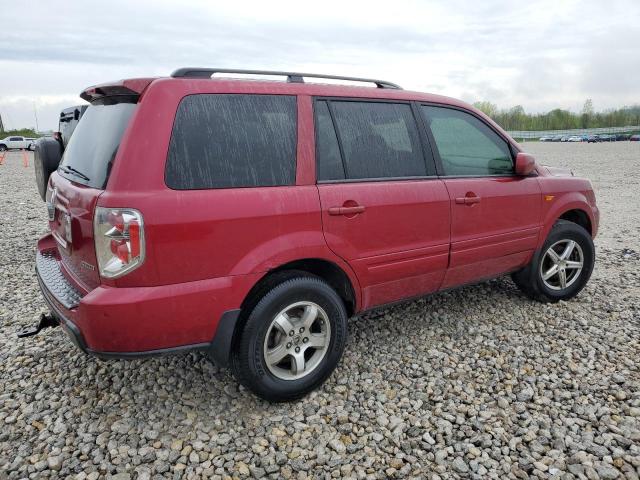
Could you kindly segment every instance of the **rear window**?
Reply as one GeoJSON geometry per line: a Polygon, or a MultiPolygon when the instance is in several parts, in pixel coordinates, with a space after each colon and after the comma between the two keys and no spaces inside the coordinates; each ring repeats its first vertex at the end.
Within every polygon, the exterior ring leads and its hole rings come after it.
{"type": "Polygon", "coordinates": [[[136,107],[135,103],[117,103],[109,105],[92,104],[86,111],[74,131],[65,150],[58,172],[67,179],[95,188],[105,188],[110,170],[125,130],[136,107]]]}
{"type": "Polygon", "coordinates": [[[165,175],[166,184],[171,188],[180,190],[292,185],[295,181],[296,151],[296,96],[265,95],[200,94],[185,97],[181,102],[177,111],[170,145],[165,175]]]}

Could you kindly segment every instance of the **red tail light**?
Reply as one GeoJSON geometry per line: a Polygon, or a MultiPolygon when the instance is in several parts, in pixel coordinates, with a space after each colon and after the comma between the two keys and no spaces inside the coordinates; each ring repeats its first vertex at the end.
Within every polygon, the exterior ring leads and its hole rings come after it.
{"type": "Polygon", "coordinates": [[[111,209],[97,206],[94,219],[94,234],[97,258],[101,276],[108,278],[117,278],[137,268],[144,260],[145,250],[143,220],[141,213],[133,209],[111,209]]]}

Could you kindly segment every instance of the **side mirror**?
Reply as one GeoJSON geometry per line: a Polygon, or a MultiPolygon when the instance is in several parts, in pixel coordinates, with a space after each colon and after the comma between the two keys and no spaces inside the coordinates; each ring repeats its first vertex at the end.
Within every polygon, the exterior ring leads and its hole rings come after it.
{"type": "Polygon", "coordinates": [[[534,172],[536,167],[536,163],[535,159],[532,155],[523,152],[519,152],[516,157],[515,166],[515,174],[522,176],[527,176],[534,172]]]}

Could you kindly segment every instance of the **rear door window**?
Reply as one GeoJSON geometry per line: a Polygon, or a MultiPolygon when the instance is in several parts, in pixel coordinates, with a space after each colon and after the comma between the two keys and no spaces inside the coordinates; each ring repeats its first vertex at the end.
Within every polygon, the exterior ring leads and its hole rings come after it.
{"type": "Polygon", "coordinates": [[[332,110],[339,141],[341,143],[345,174],[347,179],[366,179],[389,178],[420,177],[428,175],[416,124],[410,104],[366,101],[331,101],[329,106],[332,110]]]}
{"type": "Polygon", "coordinates": [[[424,116],[431,130],[440,156],[444,174],[448,176],[484,176],[507,175],[513,174],[513,162],[508,143],[482,121],[470,114],[456,109],[430,106],[421,106],[424,116]]]}
{"type": "Polygon", "coordinates": [[[96,188],[104,188],[106,184],[112,164],[124,133],[136,108],[136,103],[93,104],[87,109],[65,149],[58,173],[72,181],[96,188]]]}
{"type": "Polygon", "coordinates": [[[291,185],[295,183],[297,130],[297,108],[295,96],[267,95],[199,94],[185,97],[180,103],[175,119],[169,150],[165,176],[166,183],[170,188],[180,190],[291,185]]]}

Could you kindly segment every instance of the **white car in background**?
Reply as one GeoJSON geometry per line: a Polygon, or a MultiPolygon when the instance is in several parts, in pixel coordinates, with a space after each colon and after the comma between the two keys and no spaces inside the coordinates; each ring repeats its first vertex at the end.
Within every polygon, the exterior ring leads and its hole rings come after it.
{"type": "Polygon", "coordinates": [[[575,136],[571,136],[566,140],[569,142],[582,142],[582,137],[577,135],[573,135],[575,136]]]}
{"type": "Polygon", "coordinates": [[[31,149],[36,139],[19,136],[11,136],[0,140],[0,151],[3,151],[17,149],[25,149],[23,150],[31,149]]]}

